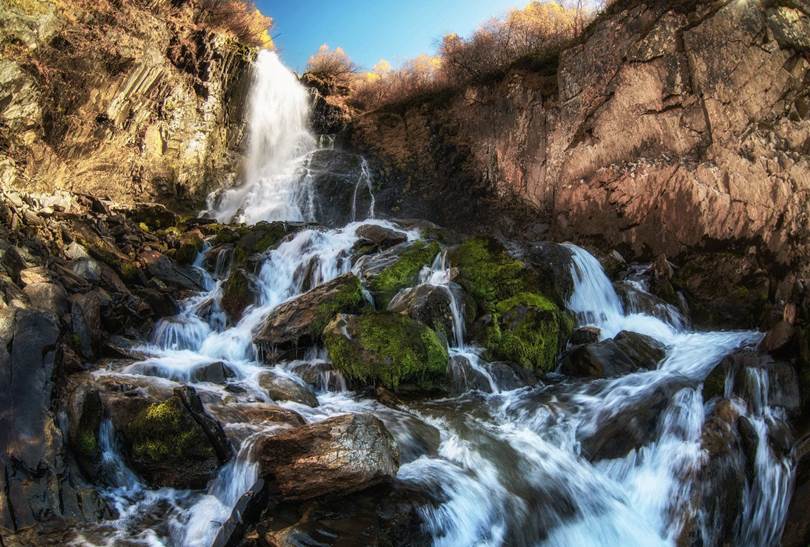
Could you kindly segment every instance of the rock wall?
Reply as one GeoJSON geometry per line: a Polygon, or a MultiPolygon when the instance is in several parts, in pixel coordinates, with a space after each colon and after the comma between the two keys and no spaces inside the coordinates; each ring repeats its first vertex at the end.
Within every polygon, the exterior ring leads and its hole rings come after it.
{"type": "Polygon", "coordinates": [[[719,2],[633,0],[616,3],[590,26],[582,38],[555,58],[536,61],[531,68],[515,68],[496,81],[470,85],[460,90],[388,107],[356,117],[350,129],[353,145],[372,155],[388,187],[383,193],[394,212],[426,215],[442,223],[482,224],[489,217],[511,236],[538,237],[550,230],[554,238],[573,239],[621,249],[625,255],[674,257],[721,248],[771,268],[806,269],[808,252],[807,192],[810,187],[810,4],[803,0],[738,0],[719,2]]]}
{"type": "Polygon", "coordinates": [[[137,0],[119,2],[72,0],[11,0],[0,5],[0,185],[30,191],[68,190],[107,197],[121,203],[158,200],[169,203],[196,203],[212,189],[234,179],[244,136],[244,109],[249,83],[249,67],[252,51],[227,34],[207,28],[190,2],[137,0]]]}

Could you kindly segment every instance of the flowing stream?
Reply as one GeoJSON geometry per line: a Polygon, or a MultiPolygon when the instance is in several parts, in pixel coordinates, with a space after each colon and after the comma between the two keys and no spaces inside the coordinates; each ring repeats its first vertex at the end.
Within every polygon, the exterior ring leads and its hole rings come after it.
{"type": "MultiPolygon", "coordinates": [[[[755,332],[691,332],[674,308],[663,319],[626,309],[596,258],[572,244],[574,290],[567,305],[581,324],[599,327],[603,339],[627,330],[649,335],[667,346],[666,356],[655,369],[610,379],[566,381],[511,390],[502,387],[477,348],[466,343],[463,312],[444,251],[420,275],[420,282],[446,289],[452,302],[453,328],[450,355],[466,357],[477,372],[486,377],[489,390],[471,389],[455,397],[409,403],[396,411],[348,390],[337,372],[324,373],[314,408],[291,402],[279,403],[313,422],[348,412],[371,412],[386,424],[399,443],[403,461],[396,479],[439,500],[422,508],[421,515],[435,546],[487,545],[630,546],[674,545],[686,530],[707,545],[717,544],[718,520],[700,501],[707,455],[700,438],[715,402],[704,401],[700,384],[725,355],[739,348],[757,343],[762,335],[755,332]],[[621,424],[658,404],[649,436],[622,456],[590,458],[584,446],[601,435],[621,435],[621,424]],[[430,454],[420,447],[418,431],[428,425],[439,432],[439,448],[430,454]]],[[[402,232],[410,241],[420,238],[420,231],[373,218],[373,200],[370,211],[351,210],[355,221],[336,229],[304,229],[264,256],[256,280],[258,299],[235,325],[227,327],[219,303],[228,268],[227,257],[220,257],[213,272],[205,272],[201,256],[196,265],[205,275],[206,291],[187,300],[181,312],[158,323],[151,341],[140,349],[149,357],[120,369],[102,370],[95,374],[134,375],[151,381],[194,385],[208,406],[224,400],[271,402],[257,379],[269,369],[259,361],[251,337],[271,309],[305,291],[358,267],[350,260],[360,225],[372,223],[402,232]],[[237,376],[228,381],[241,387],[240,395],[212,383],[194,381],[196,369],[223,361],[237,376]]],[[[309,100],[304,89],[273,53],[262,52],[257,60],[250,121],[250,153],[244,184],[223,194],[210,212],[220,220],[312,220],[312,190],[307,184],[306,159],[319,145],[308,130],[309,100]]],[[[120,514],[98,533],[82,536],[77,543],[209,546],[241,495],[249,489],[258,475],[250,451],[256,435],[274,432],[272,427],[241,423],[223,424],[241,442],[238,453],[204,492],[147,489],[123,463],[109,422],[101,430],[105,464],[112,482],[106,492],[120,514]]],[[[760,370],[750,376],[751,399],[734,398],[735,409],[752,423],[759,439],[752,477],[744,483],[741,514],[734,531],[738,545],[777,545],[787,508],[792,472],[790,461],[769,449],[768,431],[787,420],[779,409],[768,406],[768,372],[760,370]]],[[[299,372],[324,360],[324,351],[314,347],[304,360],[274,366],[273,371],[303,385],[299,372]]],[[[372,186],[367,167],[359,174],[358,187],[372,186]]]]}

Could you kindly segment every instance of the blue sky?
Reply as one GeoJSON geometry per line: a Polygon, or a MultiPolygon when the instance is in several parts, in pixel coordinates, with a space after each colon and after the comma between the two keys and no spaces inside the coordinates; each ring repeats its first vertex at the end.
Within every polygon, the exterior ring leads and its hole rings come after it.
{"type": "Polygon", "coordinates": [[[257,0],[257,6],[275,21],[272,33],[284,62],[293,69],[300,71],[305,67],[307,59],[324,42],[332,47],[343,47],[355,63],[369,69],[382,57],[396,66],[422,53],[433,53],[440,38],[451,31],[466,36],[488,18],[505,14],[511,7],[522,6],[528,1],[499,0],[257,0]]]}

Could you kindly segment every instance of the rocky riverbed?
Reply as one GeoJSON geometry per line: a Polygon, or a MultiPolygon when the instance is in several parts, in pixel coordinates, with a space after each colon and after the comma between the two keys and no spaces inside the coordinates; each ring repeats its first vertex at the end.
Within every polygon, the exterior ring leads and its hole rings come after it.
{"type": "Polygon", "coordinates": [[[43,196],[2,193],[3,379],[3,487],[0,493],[5,545],[75,542],[158,541],[181,545],[285,545],[317,540],[331,544],[420,544],[488,540],[513,544],[572,542],[578,520],[613,514],[603,537],[630,538],[619,526],[630,506],[594,509],[608,500],[584,486],[600,476],[621,485],[614,494],[634,499],[632,475],[644,469],[681,494],[670,512],[649,509],[641,537],[695,544],[731,541],[749,532],[766,544],[777,541],[786,517],[785,545],[800,544],[806,520],[801,511],[806,441],[790,431],[802,408],[801,371],[784,358],[785,337],[775,328],[757,350],[761,335],[741,332],[689,334],[689,314],[650,293],[656,268],[624,263],[617,253],[601,258],[616,283],[611,286],[597,261],[578,247],[542,242],[519,246],[455,233],[424,221],[364,221],[336,229],[301,223],[259,223],[251,227],[178,216],[157,204],[120,209],[94,197],[66,193],[43,196]],[[498,494],[463,521],[466,503],[493,487],[498,494]],[[515,458],[513,471],[534,469],[535,479],[488,467],[515,458]],[[699,420],[687,437],[667,427],[686,427],[683,415],[699,420]],[[665,474],[656,462],[656,453],[677,460],[665,474]],[[786,507],[797,479],[796,510],[786,507]]]}

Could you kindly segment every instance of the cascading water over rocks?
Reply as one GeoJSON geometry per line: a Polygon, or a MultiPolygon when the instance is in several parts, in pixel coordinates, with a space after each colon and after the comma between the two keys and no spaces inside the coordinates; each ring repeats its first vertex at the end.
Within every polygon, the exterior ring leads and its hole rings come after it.
{"type": "MultiPolygon", "coordinates": [[[[76,542],[102,545],[128,541],[156,545],[208,546],[233,540],[236,529],[257,524],[233,520],[247,511],[263,481],[275,480],[275,503],[309,503],[323,494],[351,495],[377,484],[411,496],[406,505],[414,508],[410,531],[419,543],[439,545],[578,545],[777,544],[785,521],[793,470],[789,456],[771,448],[771,433],[784,430],[787,417],[765,368],[728,369],[723,392],[712,397],[703,386],[723,358],[760,341],[757,332],[690,332],[676,309],[667,309],[663,319],[626,307],[597,260],[581,247],[564,245],[571,260],[560,275],[571,276],[573,289],[563,303],[579,324],[598,329],[593,345],[619,339],[623,333],[643,335],[664,357],[621,376],[582,379],[550,374],[545,385],[530,378],[548,371],[495,360],[486,340],[513,328],[506,319],[525,309],[558,326],[566,312],[536,294],[521,290],[493,304],[489,292],[506,290],[506,284],[483,290],[453,260],[452,246],[418,224],[373,219],[373,202],[367,213],[355,206],[357,190],[372,185],[366,168],[352,187],[351,223],[333,229],[291,224],[283,237],[246,259],[235,244],[214,240],[193,262],[205,289],[184,301],[179,312],[158,322],[151,340],[136,348],[138,359],[93,372],[93,382],[128,382],[152,398],[130,426],[112,416],[100,422],[101,468],[108,483],[104,493],[117,510],[116,518],[82,531],[76,542]],[[179,423],[176,442],[181,446],[188,431],[200,429],[199,439],[226,439],[232,451],[193,447],[195,471],[217,466],[203,489],[184,483],[170,487],[150,481],[144,462],[174,458],[142,425],[167,417],[179,423]],[[357,455],[352,462],[319,454],[263,456],[264,447],[315,432],[320,448],[357,455]],[[223,310],[223,293],[237,269],[243,270],[253,297],[240,316],[227,318],[223,310]],[[258,341],[283,309],[285,336],[267,344],[258,341]],[[416,378],[430,388],[402,402],[392,392],[416,378]],[[346,365],[359,345],[362,356],[382,369],[360,370],[346,365]],[[391,324],[410,333],[404,342],[389,336],[391,324]],[[736,508],[711,502],[720,495],[739,500],[736,508]],[[333,491],[320,491],[317,479],[339,477],[329,484],[333,491]],[[739,439],[737,424],[745,422],[749,436],[739,439]],[[486,336],[480,334],[483,315],[490,321],[486,336]],[[713,474],[738,477],[718,484],[713,474]],[[444,358],[438,373],[427,365],[444,358]],[[384,367],[403,368],[398,377],[384,367]],[[718,448],[717,430],[727,443],[718,448]],[[452,376],[453,389],[441,383],[452,376]]],[[[250,156],[243,185],[223,192],[208,211],[218,220],[316,222],[316,188],[307,185],[306,158],[317,146],[307,127],[308,101],[305,91],[274,54],[263,52],[257,60],[250,123],[250,156]]],[[[264,527],[262,533],[287,542],[294,532],[302,544],[329,544],[339,532],[317,523],[264,527]]],[[[266,500],[262,519],[274,519],[274,505],[266,500]]],[[[110,406],[114,395],[101,397],[110,406]]]]}

